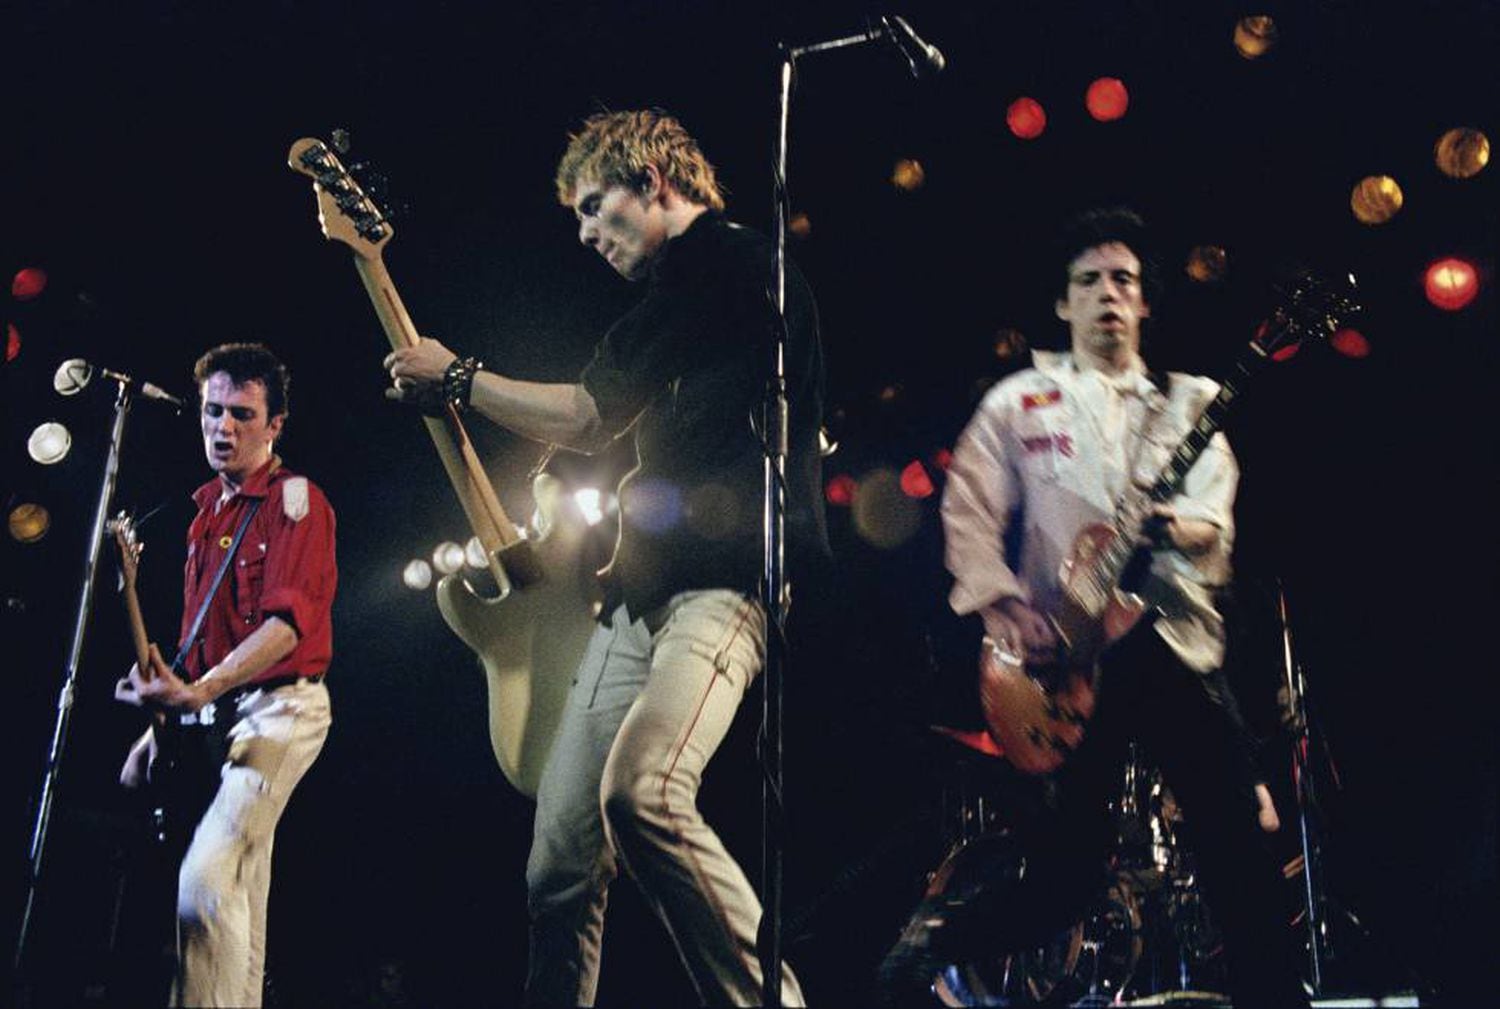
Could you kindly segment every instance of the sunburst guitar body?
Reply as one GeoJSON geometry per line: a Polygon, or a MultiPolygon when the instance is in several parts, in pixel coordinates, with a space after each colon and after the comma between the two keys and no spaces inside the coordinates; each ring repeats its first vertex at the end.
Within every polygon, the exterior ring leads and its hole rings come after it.
{"type": "Polygon", "coordinates": [[[987,729],[1007,760],[1026,773],[1043,774],[1059,769],[1080,745],[1096,706],[1100,656],[1139,623],[1147,605],[1129,590],[1142,559],[1139,554],[1156,505],[1171,502],[1192,467],[1218,431],[1246,381],[1268,362],[1287,359],[1304,340],[1330,337],[1359,306],[1353,300],[1353,278],[1333,285],[1311,275],[1302,275],[1283,292],[1280,305],[1244,349],[1233,370],[1149,487],[1131,489],[1118,504],[1111,522],[1087,526],[1076,535],[1061,574],[1061,604],[1046,616],[1060,645],[1052,656],[1023,656],[1015,644],[984,639],[980,660],[980,696],[987,729]]]}

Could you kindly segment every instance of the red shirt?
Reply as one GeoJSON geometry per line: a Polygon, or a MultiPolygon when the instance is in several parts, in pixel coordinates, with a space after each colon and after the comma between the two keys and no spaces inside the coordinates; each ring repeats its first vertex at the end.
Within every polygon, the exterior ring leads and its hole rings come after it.
{"type": "Polygon", "coordinates": [[[320,489],[304,477],[297,476],[274,460],[245,480],[239,492],[220,504],[225,484],[217,477],[192,494],[200,511],[188,529],[184,587],[184,608],[179,639],[186,635],[252,499],[263,499],[207,612],[198,636],[184,659],[188,679],[196,681],[273,615],[295,628],[299,641],[292,651],[250,682],[259,682],[288,675],[309,676],[325,672],[332,656],[331,608],[337,583],[334,512],[320,489]]]}

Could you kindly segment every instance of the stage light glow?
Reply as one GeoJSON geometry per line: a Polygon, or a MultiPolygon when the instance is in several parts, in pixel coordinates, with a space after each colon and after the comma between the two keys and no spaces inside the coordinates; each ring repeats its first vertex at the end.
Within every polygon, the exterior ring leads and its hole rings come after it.
{"type": "Polygon", "coordinates": [[[438,572],[444,575],[456,574],[464,565],[466,557],[464,548],[455,542],[446,541],[439,544],[434,550],[432,556],[432,567],[438,572]]]}
{"type": "Polygon", "coordinates": [[[895,164],[890,180],[891,184],[899,191],[912,192],[922,187],[925,181],[925,171],[922,165],[916,159],[900,159],[895,164]]]}
{"type": "Polygon", "coordinates": [[[1042,134],[1046,126],[1046,114],[1041,104],[1034,99],[1023,96],[1013,101],[1007,109],[1006,122],[1009,129],[1017,137],[1024,140],[1034,139],[1042,134]]]}
{"type": "Polygon", "coordinates": [[[591,526],[598,524],[604,520],[603,500],[601,492],[597,489],[591,488],[583,488],[573,492],[573,498],[579,509],[586,523],[591,526]]]}
{"type": "Polygon", "coordinates": [[[1388,222],[1403,206],[1404,194],[1395,179],[1389,176],[1370,176],[1361,180],[1353,189],[1350,200],[1352,212],[1357,219],[1368,225],[1379,225],[1388,222]]]}
{"type": "Polygon", "coordinates": [[[403,584],[408,588],[419,591],[427,589],[431,585],[433,578],[433,572],[431,566],[423,559],[413,559],[404,566],[402,574],[403,584]]]}
{"type": "Polygon", "coordinates": [[[1120,79],[1109,77],[1102,77],[1093,81],[1086,91],[1085,104],[1090,115],[1097,121],[1108,122],[1119,120],[1125,115],[1129,102],[1128,90],[1120,79]]]}
{"type": "Polygon", "coordinates": [[[904,390],[900,383],[895,383],[884,387],[878,392],[877,396],[878,400],[881,404],[889,406],[901,399],[904,390]]]}
{"type": "Polygon", "coordinates": [[[944,448],[940,448],[932,455],[932,463],[941,471],[945,473],[949,470],[952,464],[953,456],[951,450],[944,448]]]}
{"type": "Polygon", "coordinates": [[[928,498],[936,491],[931,478],[925,468],[919,460],[913,460],[903,469],[900,475],[900,486],[903,493],[912,498],[920,500],[928,498]]]}
{"type": "Polygon", "coordinates": [[[1427,298],[1434,306],[1447,311],[1456,311],[1465,307],[1473,301],[1478,292],[1478,279],[1477,272],[1473,265],[1457,257],[1448,257],[1431,264],[1426,272],[1424,284],[1427,298]]]}
{"type": "Polygon", "coordinates": [[[1255,15],[1242,18],[1236,24],[1233,35],[1234,47],[1244,59],[1256,59],[1268,52],[1275,46],[1279,33],[1274,19],[1268,15],[1255,15]]]}
{"type": "Polygon", "coordinates": [[[852,503],[857,485],[853,478],[847,474],[837,474],[829,479],[825,487],[825,498],[829,504],[841,507],[848,507],[852,503]]]}
{"type": "Polygon", "coordinates": [[[1439,138],[1434,149],[1434,159],[1440,171],[1453,178],[1466,179],[1478,174],[1489,162],[1490,146],[1487,136],[1479,130],[1467,128],[1455,128],[1447,131],[1439,138]]]}
{"type": "Polygon", "coordinates": [[[792,235],[800,239],[804,239],[810,236],[812,228],[809,215],[800,211],[793,214],[788,221],[787,228],[792,235]]]}
{"type": "Polygon", "coordinates": [[[19,356],[22,345],[21,335],[14,323],[7,323],[6,330],[6,341],[5,360],[9,362],[14,361],[19,356]]]}
{"type": "Polygon", "coordinates": [[[471,568],[478,570],[488,567],[488,554],[478,536],[473,536],[464,545],[465,563],[471,568]]]}
{"type": "Polygon", "coordinates": [[[14,275],[11,287],[12,297],[19,301],[29,301],[41,295],[47,286],[48,277],[45,271],[36,267],[27,267],[20,270],[14,275]]]}
{"type": "Polygon", "coordinates": [[[993,351],[996,358],[1002,361],[1018,360],[1025,354],[1028,348],[1028,343],[1023,333],[1015,328],[1002,328],[996,332],[993,343],[993,351]]]}
{"type": "Polygon", "coordinates": [[[17,505],[11,511],[8,518],[9,534],[18,542],[25,544],[35,543],[44,537],[50,526],[50,514],[44,506],[36,503],[28,502],[17,505]]]}
{"type": "Polygon", "coordinates": [[[1336,331],[1330,339],[1331,346],[1339,353],[1347,357],[1358,359],[1363,359],[1369,355],[1371,348],[1367,338],[1356,329],[1345,327],[1336,331]]]}
{"type": "Polygon", "coordinates": [[[28,439],[28,453],[33,460],[42,465],[53,465],[63,460],[71,449],[71,434],[65,426],[58,422],[48,421],[37,426],[28,439]]]}
{"type": "Polygon", "coordinates": [[[1227,270],[1227,254],[1222,247],[1211,245],[1195,246],[1190,252],[1186,265],[1186,273],[1193,280],[1199,283],[1214,283],[1222,280],[1227,270]]]}
{"type": "Polygon", "coordinates": [[[910,539],[920,525],[922,510],[917,501],[903,493],[898,475],[892,469],[882,468],[871,472],[858,483],[852,504],[852,517],[856,531],[866,542],[879,549],[895,549],[910,539]]]}

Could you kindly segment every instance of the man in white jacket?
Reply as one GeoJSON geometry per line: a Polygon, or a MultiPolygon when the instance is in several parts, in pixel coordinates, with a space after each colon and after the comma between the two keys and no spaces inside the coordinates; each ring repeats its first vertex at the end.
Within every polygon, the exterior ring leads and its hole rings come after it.
{"type": "MultiPolygon", "coordinates": [[[[1217,433],[1193,466],[1173,500],[1154,506],[1148,563],[1135,589],[1150,607],[1140,623],[1104,655],[1096,710],[1079,749],[1055,775],[1055,800],[1024,830],[1026,870],[1021,886],[992,888],[960,906],[921,907],[881,970],[892,1004],[906,1004],[931,982],[933,966],[1019,948],[1077,920],[1087,901],[1104,887],[1104,856],[1114,838],[1107,802],[1118,790],[1129,742],[1140,742],[1175,791],[1190,824],[1210,904],[1225,933],[1235,1007],[1306,1005],[1276,902],[1278,874],[1258,825],[1253,772],[1245,733],[1220,672],[1226,636],[1212,594],[1229,579],[1237,466],[1224,436],[1217,433]]],[[[1049,615],[1063,596],[1063,566],[1081,529],[1110,519],[1129,488],[1151,485],[1219,388],[1207,378],[1149,372],[1140,352],[1142,322],[1150,316],[1155,283],[1140,218],[1126,210],[1091,211],[1070,223],[1058,247],[1056,314],[1070,329],[1070,353],[1035,353],[1034,367],[1007,377],[987,394],[956,446],[942,503],[947,565],[955,580],[949,603],[957,614],[979,614],[988,637],[1019,658],[1042,656],[1059,646],[1049,615]]]]}

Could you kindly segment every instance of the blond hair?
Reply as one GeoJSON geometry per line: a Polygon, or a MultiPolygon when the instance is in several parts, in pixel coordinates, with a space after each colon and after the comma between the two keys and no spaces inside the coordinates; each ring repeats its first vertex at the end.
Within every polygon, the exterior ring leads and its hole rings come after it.
{"type": "Polygon", "coordinates": [[[674,117],[655,109],[600,113],[585,119],[582,130],[570,135],[568,147],[559,162],[555,180],[558,199],[564,206],[572,206],[580,183],[597,183],[604,187],[618,184],[634,188],[642,186],[647,165],[654,165],[665,180],[683,197],[716,210],[724,210],[724,198],[713,168],[695,141],[674,117]]]}

